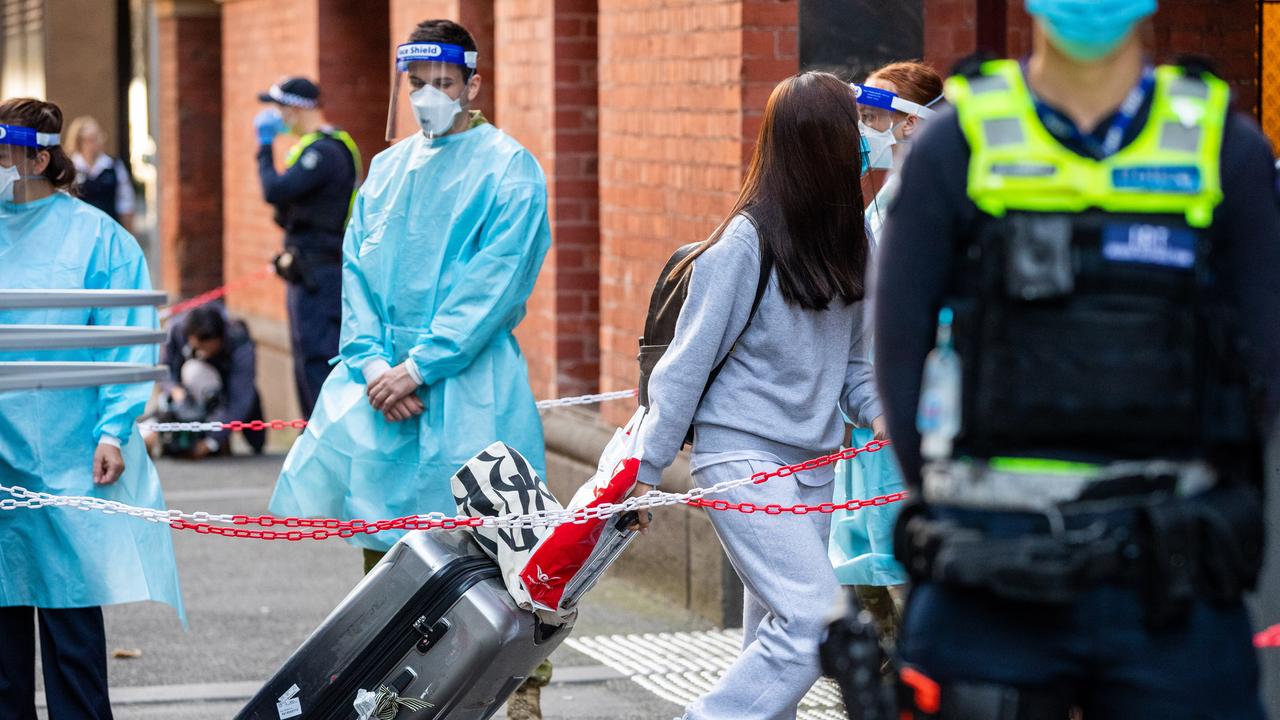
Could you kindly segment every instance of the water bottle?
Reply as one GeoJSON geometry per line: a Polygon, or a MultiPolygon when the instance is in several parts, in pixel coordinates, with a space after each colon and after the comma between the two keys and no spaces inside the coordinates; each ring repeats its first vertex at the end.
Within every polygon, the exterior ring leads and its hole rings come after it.
{"type": "Polygon", "coordinates": [[[942,460],[950,457],[954,440],[961,428],[962,362],[954,348],[952,338],[953,310],[944,307],[939,314],[936,345],[927,358],[925,364],[917,422],[917,427],[922,437],[922,454],[928,460],[942,460]]]}

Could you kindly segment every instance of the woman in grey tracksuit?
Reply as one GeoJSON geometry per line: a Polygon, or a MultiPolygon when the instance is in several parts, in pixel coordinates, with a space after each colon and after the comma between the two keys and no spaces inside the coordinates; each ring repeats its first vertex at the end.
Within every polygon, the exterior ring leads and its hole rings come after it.
{"type": "MultiPolygon", "coordinates": [[[[690,426],[694,429],[692,468],[695,483],[704,487],[836,451],[844,436],[841,413],[884,434],[864,338],[862,305],[868,250],[860,188],[858,112],[851,89],[832,74],[807,72],[781,82],[768,102],[756,151],[737,206],[719,230],[678,272],[692,272],[673,342],[655,368],[649,384],[649,414],[640,430],[640,494],[658,483],[662,471],[675,457],[690,426]],[[762,261],[773,265],[757,314],[750,317],[762,261]],[[703,396],[712,368],[727,357],[721,372],[703,396]]],[[[840,590],[826,552],[830,515],[814,513],[803,516],[707,512],[746,590],[744,652],[713,691],[686,708],[687,720],[771,720],[795,717],[798,703],[820,675],[817,648],[826,618],[840,590]]],[[[831,501],[833,470],[828,467],[714,496],[731,502],[817,504],[831,501]]]]}

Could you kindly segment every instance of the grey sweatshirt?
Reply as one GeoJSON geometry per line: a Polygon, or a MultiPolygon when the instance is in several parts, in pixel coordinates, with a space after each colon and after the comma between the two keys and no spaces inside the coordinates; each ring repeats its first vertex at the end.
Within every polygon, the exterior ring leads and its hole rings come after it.
{"type": "Polygon", "coordinates": [[[786,303],[779,289],[775,270],[752,323],[747,325],[760,271],[759,241],[753,225],[740,215],[732,220],[722,238],[695,260],[688,292],[671,344],[655,368],[649,384],[650,410],[638,436],[642,463],[638,481],[656,486],[663,469],[673,461],[691,424],[694,429],[694,469],[709,464],[706,458],[771,457],[792,464],[839,448],[845,431],[840,409],[859,425],[869,425],[881,412],[864,333],[862,303],[845,306],[838,298],[824,311],[811,311],[786,303]],[[705,397],[698,402],[712,369],[728,354],[728,361],[705,397]]]}

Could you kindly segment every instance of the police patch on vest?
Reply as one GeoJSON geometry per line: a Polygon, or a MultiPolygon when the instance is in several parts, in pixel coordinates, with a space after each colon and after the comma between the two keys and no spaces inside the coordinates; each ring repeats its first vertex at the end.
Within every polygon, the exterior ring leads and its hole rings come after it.
{"type": "Polygon", "coordinates": [[[302,156],[299,161],[299,163],[305,170],[313,170],[318,165],[320,158],[319,154],[313,150],[307,150],[302,156]]]}
{"type": "Polygon", "coordinates": [[[1123,190],[1139,190],[1157,192],[1190,194],[1199,192],[1202,188],[1201,170],[1195,166],[1137,166],[1116,168],[1112,172],[1112,183],[1115,188],[1123,190]]]}
{"type": "Polygon", "coordinates": [[[1191,268],[1195,263],[1197,235],[1189,230],[1157,225],[1135,224],[1110,224],[1103,227],[1102,236],[1102,254],[1108,260],[1116,262],[1144,264],[1183,269],[1191,268]]]}

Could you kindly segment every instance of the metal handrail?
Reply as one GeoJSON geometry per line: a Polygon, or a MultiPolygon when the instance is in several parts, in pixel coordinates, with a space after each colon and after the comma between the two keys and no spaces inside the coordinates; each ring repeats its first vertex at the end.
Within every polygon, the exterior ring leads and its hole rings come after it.
{"type": "Polygon", "coordinates": [[[165,341],[166,335],[164,331],[134,327],[56,325],[0,325],[0,350],[41,350],[83,348],[103,348],[159,344],[165,341]]]}
{"type": "Polygon", "coordinates": [[[0,391],[74,388],[104,385],[141,383],[163,380],[167,375],[167,370],[162,366],[126,363],[71,362],[0,362],[0,391]]]}
{"type": "MultiPolygon", "coordinates": [[[[70,388],[153,382],[167,378],[167,368],[135,363],[73,362],[6,362],[0,362],[0,391],[70,388]]],[[[165,333],[154,328],[74,325],[12,325],[0,325],[0,350],[40,350],[158,344],[164,341],[165,333]]],[[[0,293],[0,310],[155,306],[166,302],[168,296],[161,291],[136,290],[39,289],[2,289],[0,293]]]]}
{"type": "Polygon", "coordinates": [[[167,293],[159,291],[118,290],[21,289],[0,289],[0,309],[42,309],[65,308],[150,306],[162,305],[168,301],[167,293]]]}

